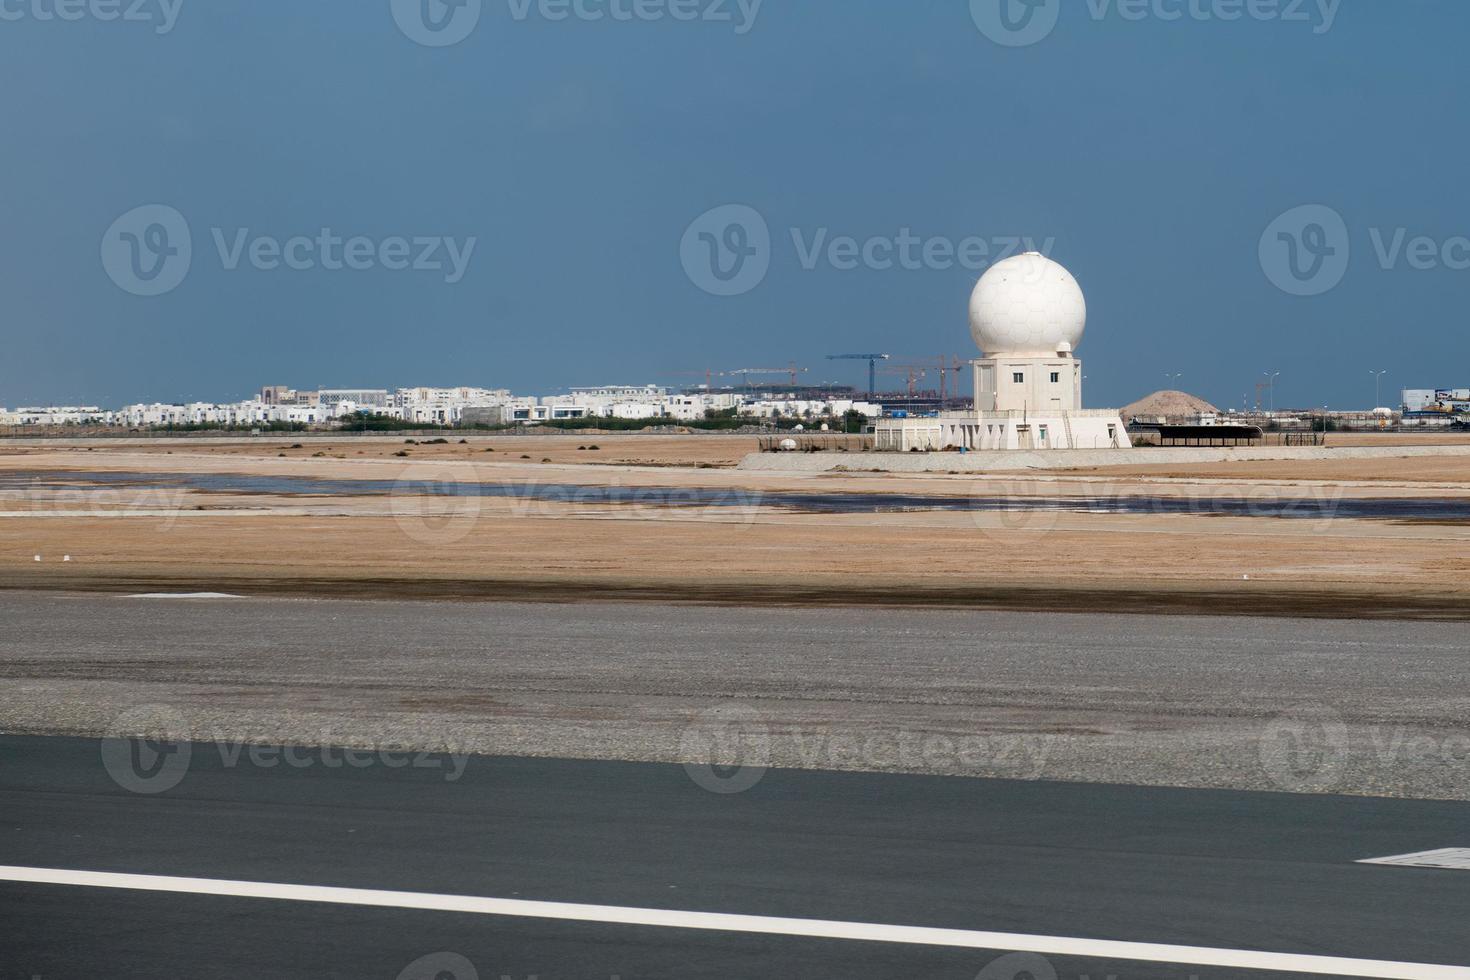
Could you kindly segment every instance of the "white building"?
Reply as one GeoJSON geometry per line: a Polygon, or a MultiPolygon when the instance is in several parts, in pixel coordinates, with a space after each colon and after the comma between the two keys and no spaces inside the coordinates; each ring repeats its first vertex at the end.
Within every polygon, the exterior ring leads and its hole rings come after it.
{"type": "Polygon", "coordinates": [[[391,405],[380,411],[413,423],[444,425],[456,425],[462,422],[466,409],[489,408],[510,404],[514,399],[509,391],[467,387],[443,388],[417,387],[399,389],[394,395],[391,405]]]}
{"type": "Polygon", "coordinates": [[[851,411],[856,411],[869,418],[881,417],[881,406],[874,403],[844,399],[820,400],[780,399],[753,401],[744,406],[745,413],[758,418],[794,418],[814,420],[820,418],[839,418],[851,411]]]}
{"type": "Polygon", "coordinates": [[[386,407],[390,404],[390,395],[386,389],[322,389],[317,394],[318,404],[331,406],[346,402],[350,402],[360,406],[377,408],[386,407]]]}
{"type": "Polygon", "coordinates": [[[20,407],[12,413],[3,413],[11,420],[4,424],[46,426],[75,425],[106,422],[109,414],[97,406],[46,406],[44,407],[20,407]]]}
{"type": "Polygon", "coordinates": [[[1082,408],[1082,363],[1073,354],[1086,326],[1086,303],[1078,283],[1064,267],[1034,251],[992,265],[977,283],[970,302],[970,330],[975,343],[986,355],[971,362],[974,374],[974,411],[929,417],[880,420],[875,427],[875,449],[893,451],[962,449],[979,450],[1126,448],[1132,446],[1122,420],[1116,410],[1086,410],[1082,408]]]}

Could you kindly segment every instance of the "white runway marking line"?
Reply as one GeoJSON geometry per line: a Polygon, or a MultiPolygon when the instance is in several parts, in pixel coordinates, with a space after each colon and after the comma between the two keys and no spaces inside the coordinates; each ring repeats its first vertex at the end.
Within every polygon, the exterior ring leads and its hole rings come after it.
{"type": "Polygon", "coordinates": [[[1458,870],[1470,870],[1470,848],[1458,847],[1450,847],[1421,852],[1360,860],[1355,863],[1394,866],[1458,870]]]}
{"type": "Polygon", "coordinates": [[[241,599],[245,597],[238,595],[213,592],[202,592],[198,593],[157,593],[135,594],[127,596],[127,598],[138,599],[241,599]]]}
{"type": "Polygon", "coordinates": [[[680,911],[321,886],[312,886],[56,869],[0,866],[0,881],[292,901],[652,927],[1035,953],[1049,955],[1234,968],[1247,970],[1401,980],[1470,980],[1470,967],[1386,961],[1134,942],[734,914],[680,911]]]}

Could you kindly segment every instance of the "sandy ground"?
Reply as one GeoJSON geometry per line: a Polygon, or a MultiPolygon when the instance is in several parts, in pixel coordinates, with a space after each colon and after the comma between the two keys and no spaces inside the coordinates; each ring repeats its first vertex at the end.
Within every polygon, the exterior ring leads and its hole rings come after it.
{"type": "Polygon", "coordinates": [[[1470,617],[1470,528],[1357,521],[1049,514],[913,514],[825,516],[778,513],[624,513],[618,509],[536,504],[528,516],[511,502],[461,498],[471,504],[431,517],[407,511],[392,516],[210,515],[21,519],[0,520],[0,587],[62,590],[189,591],[434,598],[641,598],[708,602],[904,604],[1021,608],[1073,608],[1372,616],[1470,617]]]}
{"type": "MultiPolygon", "coordinates": [[[[423,456],[395,457],[398,444],[350,453],[333,451],[331,446],[278,454],[218,452],[179,446],[167,451],[136,446],[93,449],[35,448],[13,453],[0,445],[0,475],[44,471],[172,473],[212,473],[390,481],[514,482],[635,487],[741,488],[760,491],[890,493],[955,495],[1016,494],[1049,496],[1109,493],[1158,495],[1255,494],[1263,489],[1308,495],[1321,486],[1353,497],[1470,496],[1470,457],[1407,458],[1378,461],[1280,461],[1096,468],[1065,471],[964,474],[787,473],[735,470],[706,463],[690,466],[678,462],[685,454],[677,442],[653,455],[654,465],[604,460],[589,462],[591,450],[563,449],[559,460],[538,450],[528,453],[469,452],[459,445],[427,447],[423,456]]],[[[727,452],[711,446],[704,453],[718,458],[727,452]]]]}
{"type": "Polygon", "coordinates": [[[80,486],[62,491],[0,493],[0,588],[120,591],[166,590],[441,598],[613,598],[762,603],[855,603],[1470,618],[1470,526],[1450,523],[1035,512],[818,515],[795,513],[762,500],[763,492],[895,492],[970,496],[1235,495],[1250,499],[1470,495],[1470,460],[1429,460],[1433,472],[1356,473],[1337,482],[1312,479],[1310,462],[1264,477],[1211,465],[1170,472],[1003,476],[744,473],[708,465],[740,455],[743,437],[620,437],[638,449],[578,450],[576,441],[522,437],[505,453],[496,445],[405,447],[424,456],[394,457],[404,443],[354,444],[336,455],[323,441],[262,456],[257,446],[218,447],[171,439],[166,447],[0,450],[0,479],[41,470],[96,470],[315,476],[334,479],[515,481],[602,486],[737,489],[751,496],[736,507],[678,507],[411,496],[321,497],[80,486]],[[646,455],[658,466],[618,462],[646,455]],[[614,457],[588,464],[589,452],[614,457]]]}
{"type": "MultiPolygon", "coordinates": [[[[140,453],[159,455],[178,453],[216,457],[273,457],[295,459],[391,459],[468,460],[478,462],[525,459],[538,463],[544,459],[559,463],[650,466],[733,466],[759,448],[755,436],[697,435],[682,436],[611,434],[553,436],[461,435],[447,433],[443,436],[425,437],[374,436],[348,437],[301,435],[261,436],[243,443],[237,439],[218,443],[206,438],[157,440],[151,445],[109,445],[107,440],[84,441],[81,451],[140,453]]],[[[0,457],[13,452],[36,454],[47,452],[51,447],[27,446],[21,440],[0,441],[0,457]]]]}
{"type": "MultiPolygon", "coordinates": [[[[123,468],[115,460],[144,459],[153,470],[175,456],[192,460],[184,466],[206,469],[221,467],[233,472],[289,472],[330,474],[350,478],[361,470],[317,469],[332,462],[401,464],[426,461],[494,466],[519,466],[534,471],[543,466],[608,467],[644,470],[730,468],[759,447],[755,437],[718,435],[667,436],[618,434],[586,436],[445,436],[447,444],[408,443],[406,437],[261,437],[252,440],[160,439],[148,444],[121,444],[104,440],[80,441],[69,447],[29,444],[22,440],[0,440],[0,472],[10,467],[123,468]],[[266,470],[262,464],[281,460],[307,463],[310,469],[266,470]]],[[[1062,473],[1116,477],[1158,476],[1180,479],[1357,482],[1381,484],[1433,483],[1470,489],[1470,457],[1407,457],[1383,460],[1302,460],[1146,465],[1069,470],[1062,473]]],[[[1331,434],[1329,446],[1466,445],[1470,438],[1443,434],[1331,434]]],[[[722,485],[738,477],[726,476],[693,485],[722,485]]],[[[587,478],[590,483],[608,479],[600,475],[587,478]]],[[[901,477],[889,476],[885,488],[901,477]]],[[[680,483],[691,477],[679,474],[680,483]]]]}
{"type": "Polygon", "coordinates": [[[1470,481],[1470,457],[1405,457],[1385,460],[1268,460],[1208,463],[1192,463],[1185,466],[1162,464],[1068,470],[1073,474],[1087,473],[1120,478],[1139,476],[1156,476],[1186,479],[1199,477],[1256,481],[1309,480],[1342,483],[1371,481],[1377,483],[1428,482],[1463,485],[1470,481]]]}

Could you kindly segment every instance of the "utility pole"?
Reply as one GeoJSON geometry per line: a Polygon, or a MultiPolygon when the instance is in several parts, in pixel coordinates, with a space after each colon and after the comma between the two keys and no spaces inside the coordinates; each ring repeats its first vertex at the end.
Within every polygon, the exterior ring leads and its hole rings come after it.
{"type": "Polygon", "coordinates": [[[1277,371],[1273,373],[1269,371],[1262,372],[1268,379],[1269,388],[1270,408],[1269,407],[1270,414],[1274,416],[1274,387],[1277,379],[1281,372],[1277,371]]]}

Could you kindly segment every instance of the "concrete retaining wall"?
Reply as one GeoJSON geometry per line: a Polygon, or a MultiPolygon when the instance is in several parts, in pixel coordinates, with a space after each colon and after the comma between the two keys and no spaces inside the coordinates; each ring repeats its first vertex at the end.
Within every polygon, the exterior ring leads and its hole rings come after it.
{"type": "Polygon", "coordinates": [[[851,453],[831,452],[809,453],[760,453],[748,455],[739,465],[740,470],[780,472],[874,471],[903,473],[926,472],[979,472],[1003,470],[1060,470],[1090,467],[1259,460],[1327,460],[1400,458],[1434,456],[1470,456],[1470,444],[1427,446],[1317,447],[1160,448],[1030,451],[978,451],[966,453],[851,453]]]}

